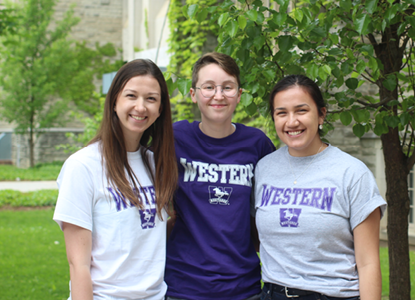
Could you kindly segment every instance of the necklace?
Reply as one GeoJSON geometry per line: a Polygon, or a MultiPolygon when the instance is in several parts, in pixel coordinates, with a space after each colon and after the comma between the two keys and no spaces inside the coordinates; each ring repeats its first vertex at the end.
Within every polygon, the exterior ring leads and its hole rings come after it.
{"type": "Polygon", "coordinates": [[[293,171],[290,160],[290,155],[288,151],[288,157],[291,173],[293,174],[294,178],[294,184],[297,184],[297,181],[304,173],[310,166],[316,157],[316,156],[320,151],[322,148],[324,144],[323,142],[316,154],[304,170],[297,178],[295,174],[293,171]]]}

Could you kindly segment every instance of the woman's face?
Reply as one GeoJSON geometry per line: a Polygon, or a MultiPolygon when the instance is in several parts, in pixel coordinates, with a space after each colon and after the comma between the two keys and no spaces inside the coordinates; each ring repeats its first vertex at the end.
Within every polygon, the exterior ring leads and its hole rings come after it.
{"type": "Polygon", "coordinates": [[[326,109],[322,108],[323,116],[319,116],[317,105],[308,93],[303,89],[297,86],[294,86],[286,90],[277,93],[274,97],[274,112],[273,112],[275,128],[280,140],[288,146],[290,154],[294,156],[308,156],[316,154],[322,143],[318,131],[319,124],[323,124],[326,111],[326,109]]]}
{"type": "Polygon", "coordinates": [[[138,149],[140,140],[145,130],[147,130],[157,119],[160,115],[161,97],[161,90],[158,82],[154,77],[147,75],[142,76],[137,76],[132,78],[128,81],[123,89],[119,94],[116,101],[114,109],[119,119],[127,149],[127,151],[132,152],[138,149]]]}

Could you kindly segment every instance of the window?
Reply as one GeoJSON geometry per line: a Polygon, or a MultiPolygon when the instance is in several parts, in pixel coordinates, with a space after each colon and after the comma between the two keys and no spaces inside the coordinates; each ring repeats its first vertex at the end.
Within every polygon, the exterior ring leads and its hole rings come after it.
{"type": "Polygon", "coordinates": [[[414,175],[414,170],[413,168],[410,172],[410,173],[408,176],[408,189],[410,201],[409,224],[414,224],[415,220],[414,201],[415,192],[414,175]]]}

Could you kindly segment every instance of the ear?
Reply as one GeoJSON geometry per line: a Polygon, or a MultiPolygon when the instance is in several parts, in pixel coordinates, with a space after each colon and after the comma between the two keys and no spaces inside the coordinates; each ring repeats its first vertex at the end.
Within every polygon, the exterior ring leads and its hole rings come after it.
{"type": "Polygon", "coordinates": [[[238,105],[241,99],[241,97],[243,90],[242,88],[239,88],[237,99],[237,100],[238,105]]]}
{"type": "Polygon", "coordinates": [[[193,103],[197,103],[196,94],[196,90],[192,88],[191,87],[190,92],[191,98],[193,103]]]}
{"type": "Polygon", "coordinates": [[[323,124],[327,113],[327,111],[326,107],[324,107],[320,109],[320,111],[322,115],[319,116],[319,124],[323,124]]]}

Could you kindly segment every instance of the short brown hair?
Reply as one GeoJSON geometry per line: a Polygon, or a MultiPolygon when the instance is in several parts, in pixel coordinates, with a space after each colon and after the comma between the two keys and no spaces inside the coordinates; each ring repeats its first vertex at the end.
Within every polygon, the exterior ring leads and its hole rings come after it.
{"type": "Polygon", "coordinates": [[[241,84],[240,79],[240,71],[238,66],[233,58],[228,55],[221,53],[215,52],[211,52],[205,54],[197,60],[193,67],[192,78],[192,88],[195,88],[198,80],[198,75],[201,68],[207,65],[212,64],[216,64],[228,74],[236,78],[238,86],[239,88],[241,84]]]}

